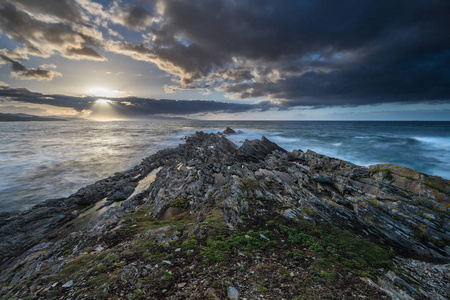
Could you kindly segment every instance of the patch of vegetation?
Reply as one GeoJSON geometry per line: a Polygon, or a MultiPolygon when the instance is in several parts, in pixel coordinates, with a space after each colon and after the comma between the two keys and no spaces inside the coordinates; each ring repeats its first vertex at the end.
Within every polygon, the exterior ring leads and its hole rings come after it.
{"type": "Polygon", "coordinates": [[[290,277],[291,277],[290,273],[285,269],[284,268],[280,268],[279,270],[279,274],[283,276],[290,277]]]}
{"type": "MultiPolygon", "coordinates": [[[[279,284],[292,283],[291,273],[302,274],[311,287],[321,282],[333,287],[341,284],[344,279],[339,274],[348,274],[370,276],[377,274],[379,268],[391,266],[391,253],[367,240],[359,239],[344,231],[331,228],[319,222],[314,225],[307,223],[293,223],[277,217],[266,222],[262,219],[249,222],[248,227],[235,231],[228,229],[218,209],[208,210],[201,217],[183,214],[166,221],[155,219],[149,213],[148,207],[126,216],[125,226],[120,229],[127,243],[118,244],[101,253],[88,254],[73,260],[66,264],[61,272],[51,276],[49,280],[63,282],[73,278],[76,287],[98,299],[104,298],[106,290],[111,295],[111,287],[118,286],[122,289],[122,278],[132,282],[126,293],[130,299],[141,299],[145,297],[163,298],[164,289],[169,289],[177,282],[188,282],[185,289],[206,296],[203,285],[189,287],[193,283],[181,278],[189,273],[189,277],[198,276],[209,281],[208,286],[214,288],[218,294],[227,286],[227,280],[244,275],[254,281],[252,286],[261,294],[272,295],[275,286],[279,284]],[[137,279],[128,274],[124,275],[124,267],[136,262],[142,266],[151,264],[151,271],[137,279]],[[179,232],[179,240],[172,241],[167,245],[157,243],[156,234],[163,233],[170,236],[175,230],[179,232]],[[226,275],[219,280],[215,271],[226,275]],[[309,274],[298,273],[299,267],[309,274]]],[[[292,287],[298,292],[297,297],[305,291],[302,286],[292,287]]],[[[304,300],[309,297],[306,293],[304,300]]]]}
{"type": "Polygon", "coordinates": [[[68,278],[72,278],[73,275],[79,271],[82,270],[86,269],[86,267],[90,267],[96,265],[94,259],[96,256],[92,254],[88,254],[83,256],[82,256],[75,259],[71,261],[65,265],[61,272],[60,272],[55,275],[56,279],[63,280],[67,279],[68,278]]]}
{"type": "Polygon", "coordinates": [[[187,223],[188,219],[185,214],[181,214],[175,216],[169,220],[163,221],[153,217],[151,214],[153,207],[151,206],[149,207],[143,208],[133,213],[129,214],[124,217],[126,221],[125,226],[120,229],[125,235],[129,237],[133,237],[137,233],[141,232],[160,228],[168,226],[172,226],[172,232],[182,227],[187,223]]]}
{"type": "Polygon", "coordinates": [[[379,173],[380,172],[384,173],[384,178],[388,180],[392,180],[393,179],[392,172],[390,169],[386,169],[379,168],[371,170],[368,172],[371,174],[379,173]]]}
{"type": "Polygon", "coordinates": [[[169,281],[175,276],[170,272],[165,270],[164,270],[163,269],[162,274],[161,280],[162,282],[169,281]]]}
{"type": "Polygon", "coordinates": [[[327,265],[329,261],[339,262],[344,264],[345,266],[360,270],[364,269],[373,272],[377,273],[379,268],[389,268],[392,264],[392,251],[386,250],[366,239],[361,239],[356,237],[345,231],[336,229],[312,228],[308,226],[297,228],[289,227],[278,223],[276,226],[282,233],[287,235],[288,241],[293,244],[300,244],[304,246],[308,246],[310,250],[322,257],[323,261],[319,259],[315,262],[322,265],[327,265]]]}
{"type": "Polygon", "coordinates": [[[139,289],[138,289],[131,295],[130,299],[138,299],[144,295],[143,291],[139,289]]]}
{"type": "Polygon", "coordinates": [[[250,191],[259,188],[259,184],[256,182],[248,179],[244,179],[242,180],[241,181],[241,186],[244,191],[250,191]]]}
{"type": "Polygon", "coordinates": [[[187,209],[190,205],[189,202],[191,202],[187,199],[183,198],[177,198],[173,200],[172,200],[170,204],[170,207],[179,208],[187,209]]]}
{"type": "Polygon", "coordinates": [[[334,282],[336,280],[336,276],[334,274],[327,272],[324,271],[320,273],[320,277],[321,276],[326,279],[326,280],[330,282],[334,282]]]}
{"type": "Polygon", "coordinates": [[[412,181],[416,181],[416,179],[410,176],[400,175],[398,176],[405,178],[406,178],[412,181]]]}
{"type": "Polygon", "coordinates": [[[181,244],[181,248],[184,250],[191,250],[195,248],[196,248],[196,247],[198,243],[196,239],[190,239],[188,240],[187,240],[181,244]]]}
{"type": "Polygon", "coordinates": [[[261,293],[266,293],[268,292],[268,288],[266,287],[262,284],[258,284],[257,289],[258,292],[261,293]]]}
{"type": "Polygon", "coordinates": [[[247,232],[237,232],[228,237],[222,235],[214,236],[210,237],[207,242],[208,246],[202,249],[202,253],[206,259],[209,263],[220,261],[224,259],[224,253],[229,251],[235,252],[238,250],[252,251],[255,250],[264,250],[268,246],[271,238],[273,238],[273,233],[267,230],[255,232],[251,230],[247,232]]]}

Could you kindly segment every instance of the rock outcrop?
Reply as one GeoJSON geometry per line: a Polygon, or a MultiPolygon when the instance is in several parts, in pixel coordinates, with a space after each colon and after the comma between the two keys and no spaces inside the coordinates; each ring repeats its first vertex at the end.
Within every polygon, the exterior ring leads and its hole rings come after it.
{"type": "Polygon", "coordinates": [[[229,127],[227,127],[223,132],[223,134],[228,135],[232,134],[236,134],[237,132],[231,128],[229,127]]]}
{"type": "MultiPolygon", "coordinates": [[[[73,262],[101,256],[95,267],[115,276],[103,289],[105,294],[121,297],[146,295],[151,298],[183,298],[190,291],[199,297],[252,297],[265,293],[276,298],[295,298],[293,292],[313,293],[313,298],[326,298],[326,292],[349,299],[380,292],[378,298],[411,299],[444,299],[449,296],[450,230],[449,224],[450,184],[448,180],[389,164],[364,167],[309,151],[288,152],[264,137],[260,140],[247,141],[239,148],[223,136],[198,132],[176,148],[159,151],[131,170],[115,175],[91,185],[64,199],[49,200],[24,213],[0,217],[0,255],[3,271],[0,278],[3,288],[0,295],[16,294],[45,298],[51,291],[62,297],[75,297],[76,287],[86,293],[93,290],[77,278],[66,275],[76,269],[73,262]],[[153,282],[149,274],[163,276],[165,289],[157,290],[150,297],[140,281],[153,282]],[[314,288],[295,286],[294,275],[297,281],[316,276],[321,280],[311,284],[327,284],[322,293],[314,288]],[[192,255],[200,255],[194,259],[226,269],[221,276],[195,264],[192,255]],[[431,270],[443,278],[437,281],[426,276],[431,270]],[[222,285],[213,285],[214,276],[222,278],[222,285]],[[206,283],[189,270],[209,278],[206,283]],[[259,278],[265,278],[274,284],[258,283],[259,278]],[[319,257],[328,261],[310,265],[319,257]],[[229,269],[232,264],[241,265],[238,269],[229,269]],[[291,292],[283,291],[282,286],[289,286],[291,292]],[[351,280],[345,272],[355,272],[351,280]],[[254,273],[246,273],[246,267],[254,273]]],[[[104,273],[97,270],[78,274],[83,278],[96,278],[104,273]]]]}

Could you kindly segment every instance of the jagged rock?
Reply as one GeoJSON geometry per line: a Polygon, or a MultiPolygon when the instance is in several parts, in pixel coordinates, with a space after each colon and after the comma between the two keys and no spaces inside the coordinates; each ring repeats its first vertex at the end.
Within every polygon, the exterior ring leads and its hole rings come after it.
{"type": "Polygon", "coordinates": [[[236,131],[229,127],[228,127],[222,132],[226,135],[236,134],[236,131]]]}
{"type": "Polygon", "coordinates": [[[250,141],[246,139],[241,147],[240,147],[236,156],[239,161],[248,162],[257,162],[265,159],[268,155],[273,153],[274,151],[278,151],[284,153],[288,152],[263,136],[261,140],[254,140],[250,141]]]}
{"type": "Polygon", "coordinates": [[[112,201],[119,201],[127,199],[130,195],[134,192],[135,188],[134,186],[127,185],[115,191],[110,195],[107,198],[107,200],[112,201]]]}
{"type": "MultiPolygon", "coordinates": [[[[420,263],[450,263],[450,220],[449,216],[450,182],[439,177],[428,175],[398,166],[384,164],[365,168],[348,162],[318,154],[312,151],[303,152],[299,150],[288,152],[266,139],[247,141],[239,148],[223,136],[198,132],[176,148],[162,150],[144,160],[141,164],[126,172],[116,174],[82,189],[68,198],[48,200],[23,213],[0,214],[0,238],[1,280],[13,277],[14,284],[46,270],[47,275],[58,272],[69,259],[60,255],[80,255],[85,251],[94,252],[100,244],[106,249],[112,244],[121,242],[126,250],[128,243],[120,238],[123,226],[137,226],[139,220],[126,215],[147,207],[146,217],[165,222],[183,213],[203,220],[208,209],[215,208],[227,226],[233,230],[275,219],[282,219],[291,224],[299,222],[324,223],[347,230],[356,236],[368,238],[392,247],[397,255],[422,261],[404,265],[419,266],[422,273],[436,274],[442,278],[449,267],[443,264],[442,271],[420,263]],[[66,245],[75,245],[74,249],[64,250],[66,245]],[[90,205],[81,209],[80,204],[90,205]],[[137,186],[141,190],[134,194],[137,186]]],[[[400,297],[407,295],[445,294],[450,288],[444,279],[422,277],[399,264],[404,276],[386,276],[370,283],[400,297]]],[[[186,233],[191,238],[204,236],[208,229],[196,223],[191,232],[178,231],[170,225],[146,229],[138,235],[144,239],[154,240],[160,247],[167,247],[186,233]]],[[[135,285],[143,269],[148,269],[144,262],[126,263],[119,277],[125,280],[132,276],[135,285]]],[[[258,235],[262,241],[273,241],[267,235],[258,235]]],[[[171,253],[188,253],[176,247],[171,253]]],[[[219,296],[225,297],[232,287],[219,296]]],[[[219,298],[214,289],[211,294],[219,298]]],[[[171,258],[170,264],[178,266],[171,258]]],[[[238,296],[237,290],[233,290],[233,295],[238,296]]],[[[158,269],[157,264],[149,269],[158,269]]]]}

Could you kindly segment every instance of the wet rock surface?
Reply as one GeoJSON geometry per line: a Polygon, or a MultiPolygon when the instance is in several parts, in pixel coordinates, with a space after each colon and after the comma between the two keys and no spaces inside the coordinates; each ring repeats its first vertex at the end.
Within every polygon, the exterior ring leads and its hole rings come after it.
{"type": "Polygon", "coordinates": [[[310,299],[328,299],[332,296],[348,299],[369,298],[376,293],[378,299],[445,299],[449,297],[450,229],[450,184],[447,180],[398,166],[386,164],[364,167],[308,151],[288,152],[264,137],[260,140],[247,141],[239,148],[224,136],[198,132],[176,148],[163,150],[143,160],[141,164],[130,170],[97,182],[64,199],[49,200],[24,213],[0,215],[1,296],[16,294],[45,299],[50,293],[63,298],[88,298],[102,294],[120,298],[182,299],[190,295],[195,299],[289,298],[310,292],[310,299]],[[366,256],[358,263],[356,244],[361,240],[370,249],[381,249],[371,258],[366,256]],[[88,270],[79,273],[79,278],[70,278],[75,269],[74,262],[88,262],[88,270]],[[88,280],[95,282],[96,278],[103,278],[102,291],[93,289],[88,280]],[[382,248],[391,254],[392,262],[381,261],[382,248]],[[152,287],[153,275],[159,286],[152,287]],[[195,263],[199,259],[205,261],[200,266],[195,263]],[[347,233],[335,235],[336,229],[347,233]],[[296,286],[302,280],[308,284],[296,286]],[[307,281],[317,277],[317,282],[307,281]]]}

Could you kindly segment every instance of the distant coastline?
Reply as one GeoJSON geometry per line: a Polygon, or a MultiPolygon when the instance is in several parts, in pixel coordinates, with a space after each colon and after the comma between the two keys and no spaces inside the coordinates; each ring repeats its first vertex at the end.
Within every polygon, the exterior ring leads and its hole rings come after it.
{"type": "Polygon", "coordinates": [[[41,117],[29,115],[25,116],[21,116],[12,114],[0,114],[0,122],[6,122],[25,121],[67,121],[69,120],[58,118],[41,117]]]}

